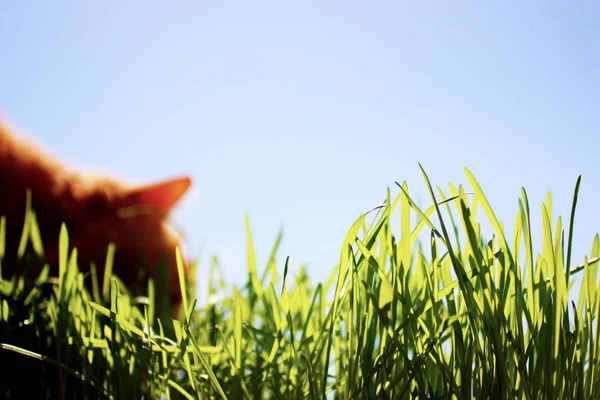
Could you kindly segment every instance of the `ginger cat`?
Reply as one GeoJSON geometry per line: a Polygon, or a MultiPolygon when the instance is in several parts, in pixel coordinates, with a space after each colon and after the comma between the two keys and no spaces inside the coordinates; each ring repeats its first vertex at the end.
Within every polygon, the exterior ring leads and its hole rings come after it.
{"type": "MultiPolygon", "coordinates": [[[[102,286],[107,249],[110,242],[115,244],[113,271],[126,285],[133,285],[138,281],[140,271],[156,276],[157,294],[161,296],[160,285],[165,281],[156,275],[159,262],[164,261],[168,274],[170,295],[174,305],[179,305],[181,297],[176,261],[176,245],[180,248],[187,276],[191,264],[186,255],[182,237],[169,223],[169,214],[191,186],[192,181],[189,175],[142,185],[130,185],[110,176],[87,173],[63,162],[33,140],[19,133],[0,118],[0,216],[6,216],[6,250],[2,265],[2,279],[10,279],[14,273],[20,273],[24,270],[17,260],[17,250],[23,227],[26,205],[26,189],[31,189],[32,208],[35,212],[44,248],[45,260],[51,267],[51,275],[58,276],[58,242],[61,224],[65,222],[68,232],[70,249],[77,247],[79,268],[83,271],[89,271],[90,262],[94,262],[102,286]]],[[[87,277],[88,288],[91,280],[87,277]]]]}

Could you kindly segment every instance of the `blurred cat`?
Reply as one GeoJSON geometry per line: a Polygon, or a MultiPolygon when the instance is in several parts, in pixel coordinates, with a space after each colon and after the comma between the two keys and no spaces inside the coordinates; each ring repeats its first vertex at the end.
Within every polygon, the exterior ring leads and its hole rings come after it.
{"type": "MultiPolygon", "coordinates": [[[[106,174],[90,173],[63,162],[32,139],[19,133],[0,117],[0,216],[6,216],[6,244],[5,255],[2,261],[2,279],[9,279],[14,274],[23,272],[23,262],[18,261],[17,250],[23,227],[26,205],[26,189],[31,189],[32,208],[35,212],[44,248],[44,259],[51,267],[51,275],[58,276],[58,242],[61,224],[65,222],[68,232],[70,249],[77,247],[79,268],[83,271],[89,271],[90,262],[94,261],[101,286],[108,245],[112,242],[115,246],[113,271],[127,286],[146,281],[147,275],[154,276],[157,283],[157,294],[161,296],[160,285],[165,285],[165,275],[157,275],[159,265],[165,265],[169,284],[161,290],[168,290],[173,305],[179,305],[181,298],[176,262],[176,245],[180,248],[187,276],[190,268],[190,262],[186,254],[183,238],[169,223],[169,215],[193,183],[189,175],[141,185],[131,185],[106,174]]],[[[86,283],[91,288],[89,276],[86,283]]],[[[139,290],[145,291],[142,283],[139,290]]]]}

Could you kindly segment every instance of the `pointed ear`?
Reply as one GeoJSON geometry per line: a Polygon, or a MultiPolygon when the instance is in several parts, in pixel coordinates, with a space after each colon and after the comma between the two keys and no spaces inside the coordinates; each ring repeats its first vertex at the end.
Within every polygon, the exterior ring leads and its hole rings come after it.
{"type": "Polygon", "coordinates": [[[162,214],[168,214],[175,205],[180,201],[183,196],[189,189],[192,182],[191,177],[185,176],[161,181],[150,184],[133,187],[122,200],[121,207],[134,207],[139,206],[150,208],[162,214]]]}

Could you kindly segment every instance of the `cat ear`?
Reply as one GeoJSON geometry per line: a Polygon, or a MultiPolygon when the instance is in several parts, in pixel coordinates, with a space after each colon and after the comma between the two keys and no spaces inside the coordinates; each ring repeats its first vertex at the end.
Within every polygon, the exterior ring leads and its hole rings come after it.
{"type": "Polygon", "coordinates": [[[137,186],[131,189],[126,195],[121,205],[123,207],[134,207],[138,206],[150,208],[163,214],[168,214],[175,205],[180,201],[183,196],[189,189],[192,182],[191,177],[186,176],[177,178],[165,180],[145,185],[137,186]]]}

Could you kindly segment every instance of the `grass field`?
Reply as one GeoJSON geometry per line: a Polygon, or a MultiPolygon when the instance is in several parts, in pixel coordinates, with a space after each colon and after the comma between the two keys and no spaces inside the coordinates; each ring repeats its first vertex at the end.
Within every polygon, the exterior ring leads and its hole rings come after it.
{"type": "MultiPolygon", "coordinates": [[[[243,287],[230,287],[220,278],[218,260],[214,257],[209,277],[198,277],[208,289],[207,303],[197,309],[192,282],[183,283],[185,312],[179,320],[171,320],[159,310],[152,281],[147,299],[132,298],[115,280],[105,282],[94,294],[87,291],[75,258],[67,243],[68,231],[61,238],[63,257],[59,277],[40,276],[20,279],[5,277],[1,284],[0,330],[1,390],[14,398],[44,398],[48,392],[51,398],[179,399],[230,398],[440,399],[515,399],[600,399],[599,302],[598,264],[600,248],[599,235],[590,239],[590,254],[582,260],[571,260],[574,217],[580,180],[575,185],[572,212],[567,219],[553,218],[551,196],[533,211],[523,188],[512,234],[504,231],[473,174],[465,170],[472,192],[450,184],[447,193],[432,185],[422,169],[431,196],[428,209],[419,209],[411,199],[407,183],[388,189],[386,202],[355,220],[343,241],[339,262],[326,282],[313,282],[303,268],[292,277],[288,263],[276,265],[278,238],[265,268],[258,268],[249,223],[246,219],[248,245],[247,282],[243,287]],[[542,211],[542,252],[534,254],[530,213],[542,211]],[[479,215],[495,230],[491,238],[482,238],[479,215]],[[568,302],[575,278],[581,282],[578,301],[568,302]],[[20,377],[28,384],[16,383],[20,377]]],[[[23,231],[36,242],[34,225],[23,231]]]]}

